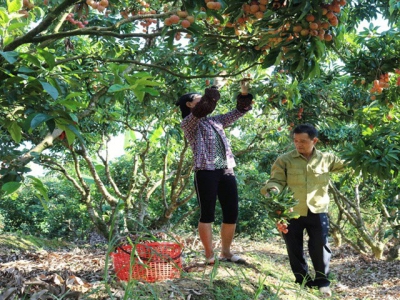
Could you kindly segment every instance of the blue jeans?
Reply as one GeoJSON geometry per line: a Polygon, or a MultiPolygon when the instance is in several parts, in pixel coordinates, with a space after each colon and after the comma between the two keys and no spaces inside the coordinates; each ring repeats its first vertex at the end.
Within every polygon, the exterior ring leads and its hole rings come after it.
{"type": "Polygon", "coordinates": [[[297,219],[291,219],[288,228],[288,234],[283,234],[287,249],[291,268],[296,278],[296,283],[303,284],[310,287],[312,286],[323,287],[329,286],[330,282],[328,278],[329,272],[329,266],[331,255],[331,251],[328,244],[329,221],[327,213],[314,214],[309,210],[307,216],[303,216],[297,219]],[[310,275],[305,255],[303,242],[304,234],[304,230],[306,230],[309,236],[308,245],[308,250],[316,273],[314,281],[310,275]]]}

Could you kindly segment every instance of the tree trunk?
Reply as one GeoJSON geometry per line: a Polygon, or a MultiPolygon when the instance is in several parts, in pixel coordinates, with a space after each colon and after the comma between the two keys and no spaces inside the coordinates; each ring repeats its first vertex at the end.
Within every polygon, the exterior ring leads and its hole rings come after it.
{"type": "Polygon", "coordinates": [[[342,244],[342,236],[339,230],[335,228],[332,231],[331,235],[334,241],[334,243],[336,247],[340,247],[342,244]]]}

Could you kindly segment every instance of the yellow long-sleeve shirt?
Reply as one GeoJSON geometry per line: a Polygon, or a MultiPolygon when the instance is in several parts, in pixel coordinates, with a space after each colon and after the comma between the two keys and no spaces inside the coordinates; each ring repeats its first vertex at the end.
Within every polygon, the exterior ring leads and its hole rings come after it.
{"type": "Polygon", "coordinates": [[[278,157],[274,163],[271,170],[271,177],[260,191],[264,196],[270,188],[276,188],[280,193],[287,185],[293,193],[295,199],[300,202],[292,209],[302,216],[307,216],[308,209],[314,213],[319,213],[328,212],[330,198],[328,192],[330,176],[331,172],[339,171],[344,168],[344,162],[332,153],[325,153],[315,149],[309,161],[296,150],[289,152],[278,157]]]}

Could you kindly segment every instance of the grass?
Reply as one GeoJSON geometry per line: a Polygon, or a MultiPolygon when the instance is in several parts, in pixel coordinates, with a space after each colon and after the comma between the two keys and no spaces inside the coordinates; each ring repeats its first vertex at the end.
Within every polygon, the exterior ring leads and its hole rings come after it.
{"type": "MultiPolygon", "coordinates": [[[[289,300],[296,299],[301,300],[318,299],[319,292],[315,290],[306,290],[294,284],[284,248],[277,238],[277,241],[260,243],[246,240],[235,240],[236,247],[241,247],[244,251],[235,251],[244,257],[249,264],[243,265],[226,262],[216,262],[214,266],[204,266],[202,262],[203,258],[201,253],[192,249],[185,249],[184,253],[189,251],[190,257],[185,257],[185,266],[193,264],[199,267],[191,272],[181,272],[181,278],[153,283],[140,282],[132,280],[128,282],[120,281],[116,278],[113,270],[108,270],[113,265],[107,263],[104,272],[104,279],[92,285],[91,289],[83,294],[79,299],[120,299],[161,300],[165,299],[188,300],[255,300],[276,299],[289,300]]],[[[29,236],[9,234],[0,235],[1,250],[16,249],[30,251],[56,249],[63,248],[70,245],[56,240],[52,241],[29,236]]],[[[107,251],[112,251],[112,244],[107,251]]],[[[104,258],[108,260],[108,254],[104,258]]],[[[340,299],[332,297],[331,299],[340,299]]]]}
{"type": "MultiPolygon", "coordinates": [[[[290,276],[286,271],[282,274],[276,273],[273,275],[245,268],[242,266],[232,264],[228,265],[220,264],[222,265],[207,268],[201,272],[189,273],[182,274],[181,278],[170,281],[159,282],[155,283],[143,283],[135,281],[119,283],[121,287],[117,287],[118,283],[114,281],[110,283],[113,294],[109,294],[110,299],[187,299],[189,294],[191,300],[223,300],[276,299],[288,300],[295,299],[302,300],[317,299],[318,291],[308,291],[292,283],[290,276]],[[119,298],[118,295],[125,295],[119,298]]],[[[272,266],[268,266],[262,265],[268,269],[274,268],[272,266]]]]}
{"type": "Polygon", "coordinates": [[[60,249],[61,248],[70,246],[69,244],[63,241],[55,240],[44,239],[32,236],[20,234],[12,233],[14,234],[9,234],[5,233],[0,235],[0,247],[0,253],[4,251],[1,248],[8,249],[27,251],[35,251],[43,249],[50,250],[60,249]]]}
{"type": "MultiPolygon", "coordinates": [[[[194,272],[182,272],[181,278],[168,281],[152,283],[146,283],[134,281],[128,282],[117,282],[114,277],[110,282],[108,298],[113,299],[177,299],[206,300],[249,300],[280,299],[289,300],[293,299],[304,300],[318,299],[319,291],[305,289],[293,283],[293,276],[289,267],[286,254],[277,252],[285,252],[284,248],[265,248],[266,243],[250,246],[244,253],[249,264],[243,265],[226,262],[216,262],[214,266],[203,266],[194,272]]],[[[197,257],[192,257],[192,261],[202,262],[202,254],[197,252],[197,257]]]]}

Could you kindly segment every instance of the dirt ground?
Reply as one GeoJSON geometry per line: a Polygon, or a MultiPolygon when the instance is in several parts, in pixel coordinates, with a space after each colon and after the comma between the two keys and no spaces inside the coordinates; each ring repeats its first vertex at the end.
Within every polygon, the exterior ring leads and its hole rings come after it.
{"type": "MultiPolygon", "coordinates": [[[[115,275],[111,258],[106,259],[106,247],[79,247],[57,251],[26,251],[14,250],[7,247],[0,247],[0,300],[25,298],[26,299],[55,299],[48,296],[53,295],[65,299],[82,299],[84,295],[90,295],[95,290],[100,293],[106,277],[108,282],[115,282],[115,275]]],[[[332,287],[334,294],[333,299],[368,299],[391,300],[400,299],[400,261],[377,260],[370,256],[358,255],[348,247],[343,246],[339,248],[333,248],[333,255],[331,263],[331,271],[334,277],[332,287]]],[[[183,272],[181,278],[172,280],[167,283],[159,283],[169,294],[168,298],[181,299],[173,296],[178,290],[183,299],[207,299],[199,297],[206,293],[207,282],[192,276],[187,276],[183,274],[203,274],[212,272],[212,267],[204,265],[201,260],[199,242],[192,238],[185,241],[183,272]]],[[[249,263],[243,268],[252,268],[260,274],[261,265],[267,261],[271,268],[270,274],[281,268],[282,274],[291,274],[289,268],[284,245],[281,239],[277,238],[263,243],[246,240],[235,240],[233,247],[234,251],[242,256],[249,263]]],[[[282,290],[279,299],[306,299],[292,296],[289,292],[282,290]]],[[[269,276],[264,285],[279,284],[279,280],[276,276],[269,276]]],[[[225,276],[229,276],[231,269],[227,269],[228,272],[219,272],[218,280],[223,281],[225,276]]],[[[102,296],[97,295],[93,299],[110,299],[106,295],[102,296]]],[[[114,287],[114,294],[118,300],[118,287],[114,287]]],[[[293,279],[287,278],[288,282],[293,279]]]]}

